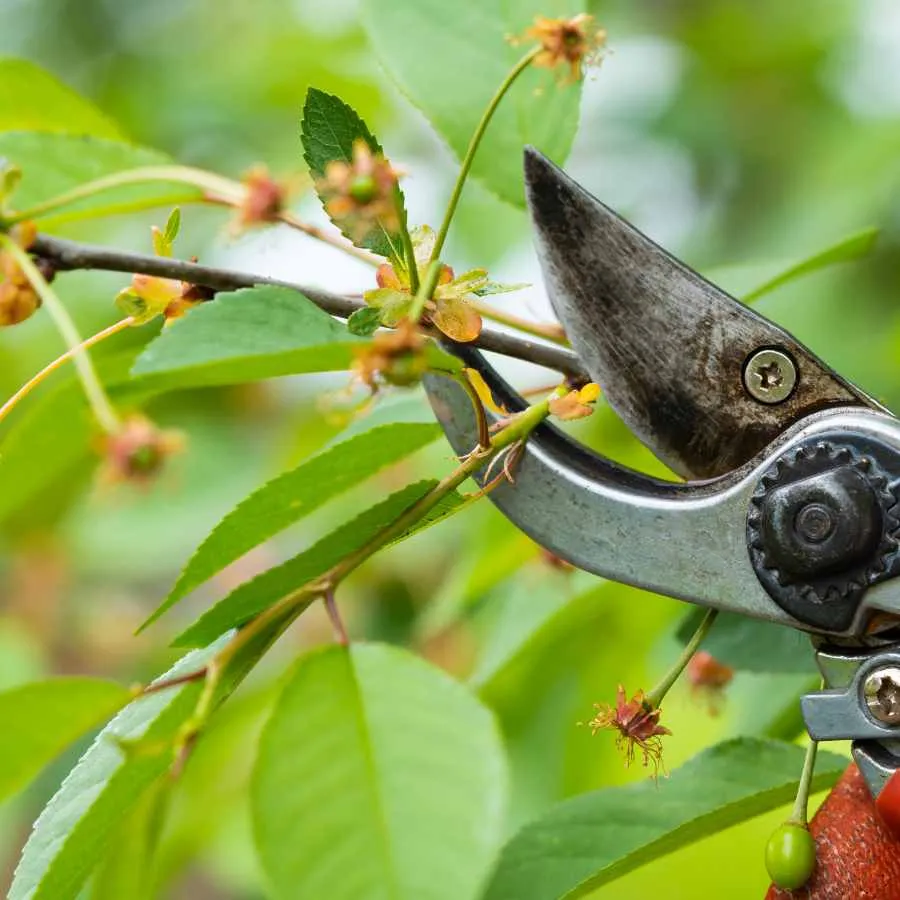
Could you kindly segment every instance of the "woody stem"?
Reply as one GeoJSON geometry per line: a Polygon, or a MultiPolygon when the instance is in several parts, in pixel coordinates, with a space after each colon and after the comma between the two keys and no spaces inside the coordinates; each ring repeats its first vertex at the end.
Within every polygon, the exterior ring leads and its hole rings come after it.
{"type": "Polygon", "coordinates": [[[656,686],[645,695],[645,702],[652,708],[657,708],[660,704],[670,689],[680,676],[710,630],[718,614],[718,610],[710,609],[705,614],[700,624],[685,646],[675,663],[656,686]]]}

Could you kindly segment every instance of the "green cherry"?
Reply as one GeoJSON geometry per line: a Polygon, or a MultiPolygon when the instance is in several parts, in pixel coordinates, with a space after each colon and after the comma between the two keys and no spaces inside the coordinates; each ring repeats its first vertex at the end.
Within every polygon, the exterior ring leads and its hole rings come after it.
{"type": "Polygon", "coordinates": [[[374,178],[370,175],[360,175],[355,177],[349,187],[349,193],[352,199],[361,204],[368,204],[376,198],[378,191],[378,187],[374,178]]]}
{"type": "Polygon", "coordinates": [[[813,872],[816,860],[816,852],[815,841],[806,826],[793,822],[786,822],[777,828],[770,838],[766,846],[765,855],[766,868],[774,884],[785,890],[795,890],[806,884],[813,872]]]}

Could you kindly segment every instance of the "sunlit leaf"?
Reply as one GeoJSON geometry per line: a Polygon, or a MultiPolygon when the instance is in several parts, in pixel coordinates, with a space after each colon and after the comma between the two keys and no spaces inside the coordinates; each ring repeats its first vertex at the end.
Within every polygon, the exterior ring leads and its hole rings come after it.
{"type": "MultiPolygon", "coordinates": [[[[175,639],[175,644],[181,646],[198,646],[231,628],[243,624],[282,597],[320,576],[347,556],[363,547],[376,535],[435,487],[437,481],[425,480],[405,487],[343,525],[295,557],[243,584],[209,610],[195,623],[175,639]]],[[[453,513],[464,501],[453,491],[395,542],[406,539],[453,513]]]]}
{"type": "MultiPolygon", "coordinates": [[[[511,46],[507,38],[523,33],[537,15],[571,17],[582,7],[557,0],[460,0],[450,6],[443,0],[364,0],[362,18],[379,59],[405,95],[421,110],[461,159],[485,107],[516,61],[528,48],[511,46]]],[[[571,147],[577,125],[580,96],[579,84],[561,85],[557,72],[532,69],[525,72],[499,107],[487,131],[472,170],[489,189],[510,203],[523,206],[522,147],[531,143],[559,164],[563,162],[571,147]]]]}
{"type": "Polygon", "coordinates": [[[244,500],[220,522],[192,556],[167,599],[145,623],[144,628],[198,586],[249,551],[314,511],[327,501],[357,485],[388,465],[405,457],[435,440],[441,432],[435,423],[394,423],[378,427],[331,446],[321,453],[269,482],[244,500]]]}
{"type": "Polygon", "coordinates": [[[348,369],[352,364],[354,347],[361,343],[361,339],[349,333],[345,325],[335,320],[297,291],[279,286],[259,286],[216,295],[216,299],[202,304],[164,330],[146,349],[136,362],[132,372],[156,390],[249,382],[283,375],[348,369]]]}
{"type": "Polygon", "coordinates": [[[11,737],[0,742],[0,799],[7,797],[24,786],[49,762],[77,738],[105,721],[130,698],[129,690],[113,682],[84,677],[69,677],[28,684],[0,693],[0,718],[11,737]]]}
{"type": "Polygon", "coordinates": [[[504,407],[496,402],[490,389],[482,375],[477,369],[471,368],[465,368],[465,374],[479,398],[481,402],[485,407],[498,415],[509,415],[509,411],[504,407]]]}
{"type": "MultiPolygon", "coordinates": [[[[127,813],[153,783],[172,765],[172,742],[178,730],[195,706],[200,688],[199,682],[144,696],[131,703],[110,722],[70,773],[37,819],[16,869],[8,900],[75,900],[94,867],[103,857],[110,839],[127,813]],[[140,742],[126,752],[121,741],[140,742]]],[[[208,651],[190,653],[162,678],[169,678],[196,670],[204,664],[213,651],[211,647],[208,651]]]]}
{"type": "MultiPolygon", "coordinates": [[[[504,848],[483,900],[576,900],[643,864],[724,829],[793,800],[805,754],[801,747],[775,742],[741,738],[707,749],[658,784],[650,779],[629,785],[599,790],[565,801],[519,831],[504,848]]],[[[846,758],[820,751],[812,790],[819,790],[834,783],[847,764],[846,758]]]]}
{"type": "MultiPolygon", "coordinates": [[[[0,155],[21,167],[23,176],[13,198],[15,210],[23,210],[63,194],[87,182],[125,170],[148,166],[171,165],[171,158],[157,151],[125,143],[98,138],[31,132],[0,133],[0,155]]],[[[173,182],[144,182],[110,189],[71,203],[40,218],[41,230],[52,232],[69,217],[89,212],[93,215],[114,213],[136,206],[169,205],[172,201],[187,202],[201,197],[200,189],[173,182]]]]}
{"type": "Polygon", "coordinates": [[[480,334],[482,327],[482,320],[480,315],[468,302],[460,298],[445,298],[438,300],[436,309],[430,313],[431,319],[439,330],[453,340],[460,342],[469,342],[475,340],[480,334]]]}
{"type": "Polygon", "coordinates": [[[505,760],[500,739],[489,711],[448,675],[399,648],[361,644],[349,648],[331,647],[300,660],[262,735],[253,786],[255,836],[260,858],[276,898],[324,897],[341,900],[390,895],[395,900],[475,900],[503,831],[506,790],[505,760]]]}
{"type": "Polygon", "coordinates": [[[777,261],[768,263],[742,264],[713,269],[706,274],[714,282],[745,302],[752,302],[777,289],[803,277],[834,265],[855,261],[864,258],[874,249],[881,231],[877,228],[868,228],[846,237],[819,251],[791,262],[777,261]]]}
{"type": "Polygon", "coordinates": [[[13,131],[35,131],[118,139],[125,138],[115,123],[91,103],[64,84],[47,71],[27,60],[3,57],[0,61],[0,83],[3,87],[0,93],[0,132],[13,131]]]}

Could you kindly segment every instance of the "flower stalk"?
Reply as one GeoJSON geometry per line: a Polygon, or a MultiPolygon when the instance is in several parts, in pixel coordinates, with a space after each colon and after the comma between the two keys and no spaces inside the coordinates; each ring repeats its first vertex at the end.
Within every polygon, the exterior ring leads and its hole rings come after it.
{"type": "Polygon", "coordinates": [[[77,347],[70,348],[48,364],[27,382],[8,400],[0,408],[0,423],[11,412],[13,408],[67,361],[74,358],[79,352],[87,351],[92,347],[122,331],[134,324],[134,318],[129,316],[104,329],[81,342],[77,347]]]}
{"type": "Polygon", "coordinates": [[[683,649],[677,660],[656,686],[647,693],[646,700],[652,707],[658,707],[666,695],[685,669],[714,624],[719,611],[715,609],[708,609],[696,630],[683,649]]]}
{"type": "Polygon", "coordinates": [[[438,260],[441,253],[467,178],[484,135],[499,105],[517,79],[532,63],[542,51],[542,47],[535,47],[523,56],[508,73],[487,106],[471,138],[446,209],[432,252],[431,261],[438,260]]]}
{"type": "Polygon", "coordinates": [[[34,263],[28,253],[6,234],[0,231],[0,246],[12,255],[38,295],[54,322],[69,350],[85,393],[96,419],[103,430],[109,434],[115,434],[120,428],[120,420],[102,385],[77,329],[67,310],[34,263]]]}

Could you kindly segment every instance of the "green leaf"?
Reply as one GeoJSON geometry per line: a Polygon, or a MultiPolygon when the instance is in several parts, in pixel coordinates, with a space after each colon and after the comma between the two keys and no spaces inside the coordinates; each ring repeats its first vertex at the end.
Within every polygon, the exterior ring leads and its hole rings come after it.
{"type": "Polygon", "coordinates": [[[326,897],[331,900],[383,897],[393,900],[475,900],[503,831],[507,776],[502,745],[490,713],[456,681],[408,652],[385,645],[330,647],[306,656],[297,666],[262,735],[252,791],[255,836],[260,858],[276,898],[326,897]]]}
{"type": "MultiPolygon", "coordinates": [[[[739,737],[707,749],[657,784],[652,780],[591,792],[564,802],[520,830],[504,848],[483,900],[574,900],[648,862],[712,834],[791,801],[796,791],[805,751],[794,745],[739,737]]],[[[834,754],[820,752],[812,790],[824,789],[834,783],[849,761],[834,754]]]]}
{"type": "Polygon", "coordinates": [[[48,763],[80,736],[103,722],[131,698],[128,690],[112,682],[86,677],[63,677],[30,684],[0,693],[0,720],[11,737],[0,743],[0,800],[5,798],[23,787],[48,763]]]}
{"type": "MultiPolygon", "coordinates": [[[[363,21],[378,57],[404,94],[423,112],[461,160],[477,124],[490,99],[526,48],[512,48],[506,38],[522,33],[538,15],[572,17],[580,7],[561,0],[458,0],[449,5],[445,0],[363,0],[363,21]]],[[[524,207],[522,151],[525,144],[534,145],[559,164],[563,162],[571,147],[577,126],[581,90],[579,84],[561,85],[558,72],[531,68],[523,73],[496,111],[476,157],[472,171],[494,194],[511,203],[524,207]]]]}
{"type": "MultiPolygon", "coordinates": [[[[176,646],[198,646],[218,636],[229,628],[242,625],[282,597],[319,577],[347,556],[363,547],[377,534],[393,522],[412,505],[427,494],[438,483],[432,479],[408,485],[340,527],[295,557],[243,584],[209,610],[196,622],[174,640],[176,646]]],[[[393,543],[406,539],[451,514],[465,501],[455,492],[448,496],[425,517],[393,543]]]]}
{"type": "Polygon", "coordinates": [[[350,333],[358,336],[365,337],[371,336],[381,325],[381,310],[371,307],[365,307],[355,311],[347,321],[347,326],[350,333]]]}
{"type": "MultiPolygon", "coordinates": [[[[354,141],[364,140],[373,154],[384,156],[382,148],[365,123],[353,109],[336,96],[311,88],[307,93],[301,125],[301,138],[304,149],[304,158],[315,181],[322,179],[330,162],[352,163],[354,141]]],[[[345,220],[331,219],[353,243],[370,250],[378,255],[397,260],[404,259],[400,232],[387,231],[380,222],[361,240],[347,229],[345,220]]],[[[403,208],[403,194],[397,189],[401,212],[404,225],[406,214],[403,208]]],[[[317,188],[320,198],[325,199],[317,188]]]]}
{"type": "Polygon", "coordinates": [[[796,279],[830,266],[859,259],[869,254],[874,247],[879,234],[879,228],[869,228],[843,239],[821,251],[786,267],[769,277],[743,296],[744,302],[751,302],[796,279]]]}
{"type": "MultiPolygon", "coordinates": [[[[154,782],[168,770],[172,763],[172,743],[179,728],[193,711],[201,687],[199,683],[190,683],[183,686],[147,695],[131,703],[112,720],[65,779],[36,822],[17,866],[8,900],[74,900],[94,868],[104,856],[109,842],[127,813],[154,782]],[[128,752],[124,749],[122,741],[133,742],[128,752]]],[[[196,670],[204,665],[217,647],[185,655],[162,679],[167,679],[196,670]]]]}
{"type": "Polygon", "coordinates": [[[297,291],[285,287],[264,285],[220,294],[213,300],[196,307],[190,314],[173,322],[140,356],[133,369],[135,376],[154,376],[145,380],[157,390],[240,383],[292,374],[350,369],[354,351],[362,342],[338,322],[297,291]]]}
{"type": "MultiPolygon", "coordinates": [[[[171,165],[171,158],[160,152],[137,146],[98,138],[76,137],[71,135],[28,132],[0,133],[0,156],[18,165],[23,170],[23,177],[14,197],[16,209],[23,210],[56,197],[92,180],[126,170],[148,166],[171,165]]],[[[176,183],[148,182],[114,188],[72,203],[40,220],[42,230],[54,231],[57,222],[88,211],[93,215],[116,212],[134,205],[169,204],[174,197],[179,202],[187,202],[193,197],[200,198],[200,189],[176,183]]]]}
{"type": "Polygon", "coordinates": [[[92,104],[39,66],[23,59],[5,58],[0,60],[0,83],[4,87],[0,93],[0,131],[35,131],[87,135],[115,139],[124,139],[124,135],[108,117],[92,104]]]}
{"type": "Polygon", "coordinates": [[[152,230],[152,237],[154,253],[158,256],[165,257],[171,257],[173,252],[173,246],[180,230],[181,216],[180,207],[175,207],[170,214],[165,226],[162,230],[154,226],[152,230]]]}
{"type": "MultiPolygon", "coordinates": [[[[703,642],[703,648],[719,660],[735,669],[755,672],[812,673],[816,671],[812,646],[808,635],[793,628],[760,621],[732,613],[720,613],[713,628],[703,642]]],[[[678,625],[677,638],[682,643],[686,643],[695,630],[704,614],[704,610],[692,610],[678,625]]]]}
{"type": "Polygon", "coordinates": [[[730,265],[714,268],[704,273],[709,279],[746,303],[752,302],[784,285],[831,266],[859,260],[871,253],[875,246],[880,232],[878,228],[871,227],[841,239],[824,249],[790,262],[781,261],[730,265]]]}
{"type": "Polygon", "coordinates": [[[190,559],[169,596],[142,627],[147,626],[198,586],[252,549],[314,511],[331,499],[370,477],[380,470],[436,440],[441,431],[435,423],[396,423],[379,427],[334,445],[271,481],[245,499],[220,522],[190,559]]]}

